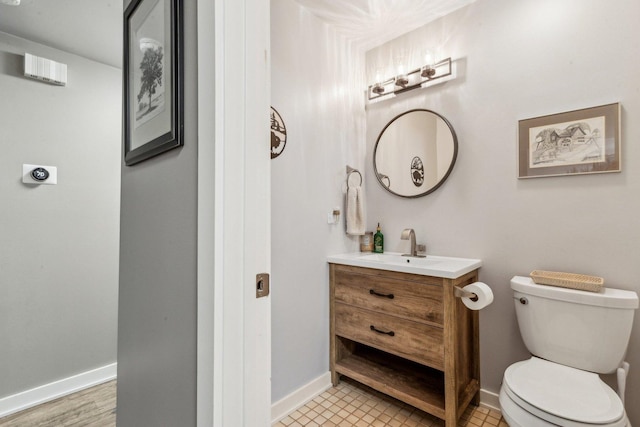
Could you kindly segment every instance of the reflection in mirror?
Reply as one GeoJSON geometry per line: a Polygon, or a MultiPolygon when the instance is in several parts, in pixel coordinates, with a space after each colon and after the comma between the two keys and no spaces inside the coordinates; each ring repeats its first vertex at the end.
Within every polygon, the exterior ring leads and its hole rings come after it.
{"type": "Polygon", "coordinates": [[[451,125],[444,117],[432,111],[421,109],[408,111],[392,119],[385,127],[378,138],[374,151],[374,169],[378,180],[383,187],[390,192],[399,196],[412,198],[423,196],[432,192],[444,182],[450,173],[455,163],[457,155],[457,138],[451,125]]]}

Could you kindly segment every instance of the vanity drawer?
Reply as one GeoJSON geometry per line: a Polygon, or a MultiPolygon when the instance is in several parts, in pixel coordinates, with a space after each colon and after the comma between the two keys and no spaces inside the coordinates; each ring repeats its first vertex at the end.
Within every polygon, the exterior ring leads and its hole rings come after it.
{"type": "Polygon", "coordinates": [[[382,314],[337,302],[334,309],[335,319],[335,334],[396,355],[440,370],[444,369],[443,361],[444,357],[443,332],[442,328],[382,314]]]}
{"type": "Polygon", "coordinates": [[[439,325],[443,325],[443,293],[441,284],[428,284],[396,279],[382,276],[366,275],[345,271],[335,277],[335,301],[344,303],[420,322],[431,322],[439,325]]]}

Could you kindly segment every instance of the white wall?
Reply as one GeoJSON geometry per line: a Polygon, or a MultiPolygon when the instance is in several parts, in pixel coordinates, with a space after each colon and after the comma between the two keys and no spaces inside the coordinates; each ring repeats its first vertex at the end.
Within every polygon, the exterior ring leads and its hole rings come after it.
{"type": "MultiPolygon", "coordinates": [[[[367,170],[369,230],[380,220],[387,250],[406,250],[407,243],[399,240],[402,228],[414,227],[419,243],[425,243],[430,254],[481,258],[484,264],[479,278],[492,286],[496,301],[481,313],[481,375],[483,388],[497,393],[505,367],[528,356],[517,327],[509,281],[513,275],[527,275],[535,269],[575,272],[603,276],[607,286],[640,291],[636,270],[640,238],[638,223],[640,180],[640,123],[635,119],[640,113],[640,58],[638,54],[640,3],[634,0],[620,0],[615,7],[603,0],[530,0],[514,2],[507,0],[480,1],[397,39],[381,49],[410,49],[441,47],[444,55],[454,58],[459,73],[456,80],[367,106],[367,170]],[[517,180],[517,123],[522,119],[615,102],[622,103],[623,173],[517,180]],[[375,141],[385,124],[399,113],[416,107],[437,111],[451,121],[459,140],[458,163],[441,189],[421,199],[402,199],[383,190],[373,178],[371,161],[375,141]]],[[[627,388],[627,410],[633,423],[640,423],[640,407],[631,403],[640,401],[640,312],[637,316],[627,358],[632,366],[627,388]]],[[[370,63],[380,56],[373,51],[367,53],[367,69],[376,68],[370,63]]]]}
{"type": "MultiPolygon", "coordinates": [[[[326,225],[326,213],[335,204],[340,204],[345,162],[352,162],[366,171],[368,230],[381,221],[387,250],[405,250],[408,243],[400,240],[401,229],[412,226],[431,254],[483,258],[480,276],[495,289],[495,303],[481,313],[481,359],[483,388],[497,393],[505,367],[528,356],[517,329],[509,278],[539,268],[604,276],[607,286],[640,291],[634,268],[640,234],[637,221],[640,160],[636,141],[640,136],[640,126],[632,119],[640,112],[640,60],[637,55],[640,29],[635,24],[640,4],[626,0],[614,8],[602,0],[533,1],[482,0],[391,42],[386,48],[435,48],[456,61],[457,79],[367,107],[366,156],[358,161],[358,144],[352,135],[360,113],[355,105],[346,120],[336,113],[346,109],[331,102],[342,79],[331,71],[332,59],[340,61],[339,42],[329,43],[331,32],[291,0],[273,0],[272,5],[272,105],[281,113],[288,127],[287,149],[272,163],[273,397],[275,401],[326,371],[328,364],[328,324],[326,254],[357,249],[355,241],[345,237],[343,228],[326,225]],[[622,107],[623,173],[517,180],[517,120],[620,101],[622,107]],[[373,145],[386,122],[410,108],[427,108],[441,113],[453,124],[459,140],[458,162],[446,183],[434,193],[419,199],[402,199],[382,190],[374,176],[372,162],[373,145]]],[[[640,315],[636,317],[627,359],[632,362],[626,401],[640,401],[640,371],[632,365],[640,358],[640,315]]],[[[640,423],[640,409],[627,405],[631,420],[640,423]]],[[[378,55],[368,52],[366,70],[378,55]]],[[[357,56],[353,56],[351,65],[358,66],[357,56]]]]}
{"type": "Polygon", "coordinates": [[[0,398],[114,363],[116,359],[117,292],[118,268],[121,109],[121,70],[0,32],[0,148],[0,324],[0,398]],[[26,52],[68,64],[68,85],[64,87],[51,85],[23,77],[23,57],[26,52]],[[58,166],[58,185],[28,186],[21,183],[22,163],[58,166]]]}
{"type": "Polygon", "coordinates": [[[359,240],[345,236],[343,200],[347,164],[364,170],[364,126],[363,85],[360,72],[365,54],[359,54],[324,24],[292,0],[271,0],[272,105],[281,115],[287,127],[287,140],[284,152],[272,162],[272,371],[272,401],[276,401],[329,370],[329,311],[327,255],[357,250],[359,240]],[[342,211],[341,224],[327,225],[327,214],[337,205],[342,211]]]}

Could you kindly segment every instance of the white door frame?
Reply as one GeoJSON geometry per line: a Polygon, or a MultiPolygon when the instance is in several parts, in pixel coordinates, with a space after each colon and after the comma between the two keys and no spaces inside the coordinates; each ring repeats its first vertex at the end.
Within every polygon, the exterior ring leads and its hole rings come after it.
{"type": "Polygon", "coordinates": [[[269,426],[271,421],[271,310],[270,297],[255,299],[255,276],[259,273],[270,273],[270,168],[268,136],[268,116],[270,101],[269,0],[200,0],[198,7],[198,270],[198,426],[269,426]]]}

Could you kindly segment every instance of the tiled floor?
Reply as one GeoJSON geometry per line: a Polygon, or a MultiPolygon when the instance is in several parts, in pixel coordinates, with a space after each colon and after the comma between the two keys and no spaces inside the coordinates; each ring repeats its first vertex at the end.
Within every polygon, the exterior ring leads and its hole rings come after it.
{"type": "MultiPolygon", "coordinates": [[[[445,426],[443,421],[412,407],[349,379],[343,377],[339,385],[330,389],[323,393],[275,424],[274,427],[324,426],[355,427],[377,426],[402,427],[426,427],[445,426]]],[[[500,413],[486,408],[470,406],[461,418],[459,427],[509,427],[501,417],[500,413]]]]}

